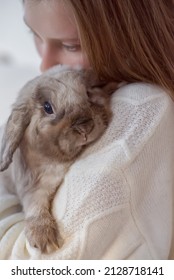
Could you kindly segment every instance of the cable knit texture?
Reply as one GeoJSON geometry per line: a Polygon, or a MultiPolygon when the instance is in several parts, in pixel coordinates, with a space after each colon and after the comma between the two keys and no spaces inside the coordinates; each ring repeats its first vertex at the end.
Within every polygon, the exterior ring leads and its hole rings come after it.
{"type": "Polygon", "coordinates": [[[136,83],[129,85],[125,85],[115,92],[112,99],[112,106],[113,116],[111,124],[101,139],[87,149],[71,167],[66,176],[54,199],[52,211],[64,240],[63,247],[51,254],[47,255],[42,254],[36,249],[29,246],[24,234],[24,217],[18,206],[18,199],[13,195],[5,194],[0,197],[0,259],[7,259],[165,259],[174,258],[172,253],[173,239],[173,219],[174,207],[173,203],[174,179],[174,106],[169,96],[161,88],[147,84],[136,83]]]}

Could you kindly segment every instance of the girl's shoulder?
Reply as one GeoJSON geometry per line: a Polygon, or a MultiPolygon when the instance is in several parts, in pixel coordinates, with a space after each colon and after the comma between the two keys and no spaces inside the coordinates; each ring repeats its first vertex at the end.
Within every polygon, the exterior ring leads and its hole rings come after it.
{"type": "Polygon", "coordinates": [[[89,148],[87,150],[85,154],[95,154],[101,153],[106,155],[109,151],[117,157],[117,162],[119,165],[128,160],[132,160],[141,150],[151,137],[163,137],[162,131],[168,134],[167,130],[174,129],[174,104],[168,93],[160,87],[154,85],[142,83],[134,83],[121,86],[113,95],[111,104],[112,112],[113,113],[111,122],[101,139],[89,148]],[[161,132],[157,133],[155,132],[161,128],[161,132]]]}
{"type": "Polygon", "coordinates": [[[117,98],[124,98],[128,100],[134,102],[132,101],[139,103],[137,102],[143,103],[141,102],[146,102],[146,100],[148,100],[161,97],[165,98],[169,96],[169,93],[161,87],[160,86],[148,83],[145,83],[138,82],[134,83],[129,83],[131,84],[122,83],[118,90],[115,92],[114,96],[117,96],[117,98]]]}
{"type": "Polygon", "coordinates": [[[123,143],[120,145],[124,146],[124,150],[127,149],[127,153],[132,157],[134,153],[139,152],[152,136],[162,137],[162,130],[160,135],[156,135],[156,130],[162,127],[167,134],[167,129],[174,129],[174,104],[168,93],[160,87],[155,85],[144,83],[134,83],[121,86],[113,95],[112,100],[112,110],[113,114],[112,121],[108,129],[108,133],[106,133],[107,140],[105,141],[108,143],[113,143],[113,145],[118,145],[118,143],[123,143]],[[163,123],[167,122],[167,126],[163,123]]]}
{"type": "Polygon", "coordinates": [[[112,124],[116,126],[117,128],[120,127],[119,131],[126,136],[125,133],[136,133],[137,129],[143,130],[150,133],[150,131],[160,123],[161,119],[165,116],[167,111],[173,112],[174,103],[169,95],[169,93],[160,87],[155,85],[144,83],[133,83],[124,85],[117,90],[113,95],[112,101],[111,103],[113,115],[112,124]]]}

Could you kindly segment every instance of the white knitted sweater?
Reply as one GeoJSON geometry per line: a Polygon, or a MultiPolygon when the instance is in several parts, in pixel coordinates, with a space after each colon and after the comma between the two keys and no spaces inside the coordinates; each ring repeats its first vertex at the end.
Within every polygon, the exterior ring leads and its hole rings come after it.
{"type": "Polygon", "coordinates": [[[64,240],[63,247],[50,255],[41,255],[37,249],[31,248],[25,238],[24,231],[24,217],[18,206],[18,199],[13,195],[3,195],[0,199],[0,259],[7,259],[163,259],[174,258],[172,253],[174,225],[173,220],[174,207],[173,202],[174,194],[174,104],[166,93],[158,87],[146,84],[135,83],[123,86],[114,94],[112,101],[113,119],[108,129],[99,141],[89,147],[72,166],[67,174],[63,183],[57,193],[53,203],[53,212],[64,240]]]}

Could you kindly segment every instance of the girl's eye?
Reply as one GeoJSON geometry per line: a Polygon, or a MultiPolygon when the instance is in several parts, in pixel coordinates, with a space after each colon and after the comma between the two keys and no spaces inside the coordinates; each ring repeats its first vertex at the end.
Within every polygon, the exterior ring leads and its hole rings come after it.
{"type": "Polygon", "coordinates": [[[62,45],[64,49],[70,52],[74,52],[79,51],[81,47],[80,46],[79,44],[73,45],[66,45],[64,44],[62,45]]]}
{"type": "Polygon", "coordinates": [[[44,109],[47,114],[53,114],[53,110],[52,107],[48,101],[47,100],[44,104],[44,109]]]}

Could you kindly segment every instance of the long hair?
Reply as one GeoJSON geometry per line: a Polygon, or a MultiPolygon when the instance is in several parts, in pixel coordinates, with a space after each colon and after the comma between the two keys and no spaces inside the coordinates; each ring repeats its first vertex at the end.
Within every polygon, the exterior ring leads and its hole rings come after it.
{"type": "Polygon", "coordinates": [[[169,92],[174,100],[174,5],[173,0],[83,0],[65,0],[72,7],[79,30],[80,38],[83,50],[85,51],[93,68],[95,69],[99,76],[107,80],[114,80],[118,82],[125,81],[130,83],[137,81],[153,83],[157,84],[169,90],[169,92]]]}

